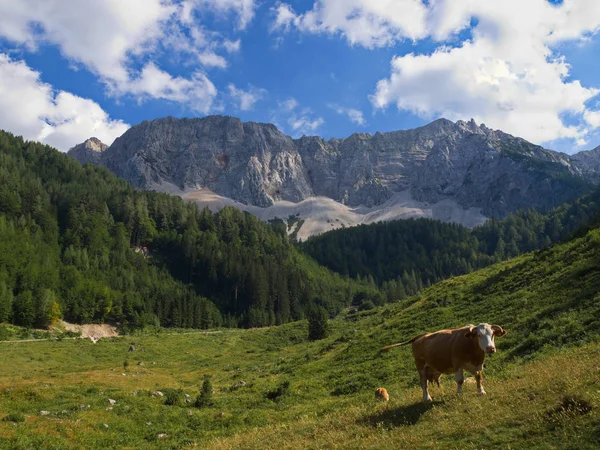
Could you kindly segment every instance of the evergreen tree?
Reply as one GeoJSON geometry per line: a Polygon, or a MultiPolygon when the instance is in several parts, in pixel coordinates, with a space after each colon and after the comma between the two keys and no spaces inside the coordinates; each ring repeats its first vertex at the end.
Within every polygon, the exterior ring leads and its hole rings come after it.
{"type": "Polygon", "coordinates": [[[0,323],[10,321],[12,317],[13,301],[13,295],[12,291],[4,282],[0,282],[0,323]]]}
{"type": "Polygon", "coordinates": [[[32,292],[28,290],[18,294],[14,300],[13,307],[13,316],[16,324],[22,326],[29,328],[33,326],[36,316],[35,306],[34,305],[32,292]]]}
{"type": "Polygon", "coordinates": [[[313,308],[309,311],[308,318],[308,340],[319,340],[327,337],[329,330],[328,316],[327,311],[322,307],[318,306],[313,308]]]}
{"type": "Polygon", "coordinates": [[[205,376],[203,382],[200,392],[194,403],[194,406],[199,407],[209,407],[214,405],[213,394],[213,389],[211,380],[210,376],[205,376]]]}

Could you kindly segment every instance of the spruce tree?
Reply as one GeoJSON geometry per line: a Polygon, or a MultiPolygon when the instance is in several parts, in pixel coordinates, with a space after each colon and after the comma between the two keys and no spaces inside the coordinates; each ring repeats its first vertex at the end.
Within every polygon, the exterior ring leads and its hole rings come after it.
{"type": "Polygon", "coordinates": [[[35,316],[35,310],[32,293],[31,291],[22,291],[15,299],[13,305],[13,314],[16,324],[22,326],[30,328],[34,324],[35,316]]]}
{"type": "Polygon", "coordinates": [[[13,297],[12,290],[4,283],[0,283],[0,322],[7,322],[11,319],[13,303],[13,297]]]}
{"type": "Polygon", "coordinates": [[[326,310],[322,307],[313,307],[309,313],[308,318],[308,338],[311,340],[319,340],[327,337],[329,330],[328,315],[326,310]]]}
{"type": "Polygon", "coordinates": [[[213,396],[213,389],[210,377],[209,376],[205,376],[200,393],[196,399],[194,405],[197,407],[208,407],[213,405],[214,403],[212,396],[213,396]]]}

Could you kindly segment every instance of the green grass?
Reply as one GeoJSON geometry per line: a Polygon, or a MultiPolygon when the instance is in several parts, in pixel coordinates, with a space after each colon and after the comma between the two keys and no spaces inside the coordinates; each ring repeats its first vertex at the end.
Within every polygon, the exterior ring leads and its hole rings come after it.
{"type": "Polygon", "coordinates": [[[308,342],[306,321],[262,329],[186,334],[146,333],[92,343],[88,340],[76,340],[0,343],[0,448],[343,448],[571,448],[576,449],[597,448],[600,434],[600,230],[593,230],[582,238],[432,286],[416,298],[374,310],[344,315],[331,322],[331,334],[324,340],[308,342]],[[466,383],[463,396],[456,398],[452,378],[443,376],[441,388],[431,388],[433,404],[423,405],[410,348],[399,348],[380,354],[380,347],[403,340],[420,332],[484,321],[504,326],[509,333],[497,341],[498,353],[486,360],[484,383],[488,396],[477,396],[474,384],[466,383]],[[211,377],[213,407],[194,407],[206,375],[211,377]],[[392,397],[387,405],[374,400],[374,390],[383,385],[392,397]],[[127,352],[133,342],[137,351],[127,352]]]}

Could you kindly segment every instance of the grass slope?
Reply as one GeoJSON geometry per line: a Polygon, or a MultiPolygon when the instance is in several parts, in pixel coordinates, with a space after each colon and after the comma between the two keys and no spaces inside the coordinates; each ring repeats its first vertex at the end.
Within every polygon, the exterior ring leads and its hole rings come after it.
{"type": "Polygon", "coordinates": [[[307,342],[305,322],[255,330],[224,330],[211,334],[145,334],[93,343],[83,340],[0,343],[0,448],[101,448],[322,448],[597,448],[600,437],[600,230],[596,229],[577,239],[542,252],[530,254],[434,286],[409,301],[358,314],[346,314],[332,322],[332,335],[323,341],[307,342]],[[456,398],[452,378],[444,377],[441,388],[432,388],[433,404],[423,405],[410,349],[402,348],[379,354],[379,348],[425,331],[483,321],[500,324],[508,330],[508,335],[497,342],[499,352],[485,362],[484,381],[488,396],[477,397],[474,384],[467,384],[462,397],[456,398]],[[205,374],[212,376],[215,406],[197,409],[183,400],[186,393],[193,399],[199,392],[205,374]],[[385,386],[392,396],[388,406],[375,401],[373,394],[377,386],[385,386]],[[156,389],[181,400],[178,406],[165,405],[165,397],[151,396],[156,389]],[[137,351],[127,351],[133,341],[137,351]]]}

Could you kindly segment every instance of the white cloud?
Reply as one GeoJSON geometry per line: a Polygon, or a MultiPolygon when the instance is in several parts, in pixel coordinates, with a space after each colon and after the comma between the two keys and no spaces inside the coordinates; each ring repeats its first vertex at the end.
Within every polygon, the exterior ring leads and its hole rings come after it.
{"type": "Polygon", "coordinates": [[[310,135],[315,133],[318,128],[322,126],[326,122],[320,117],[310,117],[310,113],[309,112],[298,115],[294,114],[288,119],[288,123],[292,128],[294,135],[302,134],[306,134],[310,135]]]}
{"type": "Polygon", "coordinates": [[[223,42],[223,46],[227,52],[231,53],[235,53],[240,51],[241,45],[241,40],[239,39],[232,41],[225,39],[223,42]]]}
{"type": "Polygon", "coordinates": [[[271,8],[271,11],[274,16],[274,19],[270,26],[270,31],[273,32],[281,30],[286,32],[290,30],[291,26],[298,23],[298,17],[291,7],[291,6],[284,3],[278,3],[276,6],[271,8]]]}
{"type": "Polygon", "coordinates": [[[254,0],[189,0],[183,3],[190,3],[200,8],[207,8],[218,14],[223,14],[234,13],[238,18],[238,28],[244,30],[254,17],[256,6],[254,0]]]}
{"type": "Polygon", "coordinates": [[[282,102],[279,102],[279,107],[284,111],[290,112],[297,108],[299,105],[296,99],[292,98],[290,98],[282,102]]]}
{"type": "Polygon", "coordinates": [[[119,89],[123,88],[125,93],[130,93],[142,100],[148,97],[183,103],[188,103],[193,110],[204,113],[208,113],[212,108],[214,100],[217,94],[217,90],[213,84],[204,73],[198,71],[192,74],[191,78],[173,77],[168,73],[161,70],[152,63],[148,63],[141,71],[138,77],[128,81],[125,86],[119,85],[115,86],[114,89],[119,89]]]}
{"type": "Polygon", "coordinates": [[[275,17],[271,27],[272,31],[280,30],[288,31],[293,25],[302,31],[320,34],[341,35],[352,44],[356,44],[371,48],[391,45],[396,41],[403,38],[418,39],[426,36],[425,19],[427,11],[426,7],[421,0],[317,0],[310,11],[303,14],[297,15],[289,4],[280,3],[272,10],[275,17]]]}
{"type": "Polygon", "coordinates": [[[570,66],[560,53],[560,43],[566,40],[585,40],[600,30],[600,2],[593,0],[565,0],[556,6],[545,0],[439,0],[317,0],[308,12],[297,15],[289,5],[281,2],[274,10],[273,29],[285,32],[294,27],[301,32],[342,36],[351,44],[371,48],[391,45],[401,40],[409,39],[416,42],[429,39],[438,47],[428,54],[409,53],[392,58],[390,76],[378,82],[371,100],[374,106],[381,109],[393,105],[428,119],[440,116],[456,119],[473,119],[539,143],[562,139],[581,140],[600,124],[600,112],[586,106],[599,91],[570,77],[570,66]],[[458,33],[470,28],[473,21],[476,25],[466,32],[466,40],[458,41],[458,33]]]}
{"type": "Polygon", "coordinates": [[[217,54],[217,49],[221,48],[228,52],[239,51],[241,41],[225,39],[220,33],[205,30],[200,24],[199,17],[208,11],[219,19],[228,19],[232,14],[237,17],[239,30],[245,28],[253,18],[256,6],[253,0],[185,0],[181,2],[170,0],[94,0],[1,0],[0,5],[0,37],[33,50],[41,44],[49,43],[58,46],[62,55],[74,63],[85,67],[100,78],[114,95],[137,95],[141,98],[153,97],[156,92],[159,98],[169,97],[192,106],[197,102],[199,93],[206,92],[208,97],[199,100],[204,104],[210,103],[213,86],[205,75],[198,75],[197,71],[189,78],[173,76],[158,68],[153,57],[166,52],[171,56],[186,55],[191,56],[191,64],[201,65],[207,68],[224,68],[228,65],[224,57],[217,54]],[[196,93],[190,98],[176,94],[183,91],[196,93]],[[147,61],[141,69],[136,69],[141,61],[147,61]],[[156,77],[155,81],[148,80],[150,75],[156,77]],[[156,84],[161,84],[163,88],[157,89],[156,84]],[[143,91],[143,86],[148,86],[149,90],[143,91]]]}
{"type": "Polygon", "coordinates": [[[125,82],[129,79],[126,63],[130,53],[139,54],[158,40],[163,34],[161,25],[165,23],[175,11],[174,5],[157,0],[132,0],[124,3],[116,0],[109,1],[97,0],[82,1],[74,0],[6,0],[0,3],[0,34],[12,41],[32,46],[38,43],[47,42],[57,45],[65,57],[77,61],[101,76],[117,82],[125,82]]]}
{"type": "Polygon", "coordinates": [[[227,66],[227,61],[222,56],[218,55],[211,51],[206,51],[198,54],[198,58],[203,65],[207,67],[211,67],[226,68],[227,66]]]}
{"type": "Polygon", "coordinates": [[[236,104],[236,106],[239,110],[244,111],[251,110],[256,102],[263,98],[266,93],[266,89],[257,88],[249,84],[249,89],[246,91],[236,88],[235,85],[230,83],[228,87],[230,95],[236,104]]]}
{"type": "Polygon", "coordinates": [[[0,54],[0,127],[31,140],[39,140],[64,151],[94,135],[106,144],[111,144],[115,138],[123,134],[130,126],[121,121],[111,119],[105,111],[96,103],[89,99],[82,98],[65,91],[54,92],[50,86],[40,80],[40,74],[29,67],[22,61],[13,60],[5,54],[0,54]]]}
{"type": "Polygon", "coordinates": [[[589,110],[584,113],[584,118],[587,123],[592,127],[595,128],[599,128],[600,126],[600,111],[589,111],[589,110]]]}
{"type": "Polygon", "coordinates": [[[347,116],[350,120],[352,122],[360,126],[366,125],[366,121],[364,118],[363,113],[359,110],[352,108],[347,108],[334,104],[330,104],[329,107],[334,110],[338,114],[347,116]]]}
{"type": "Polygon", "coordinates": [[[314,114],[310,108],[302,107],[295,98],[291,97],[283,101],[279,101],[277,110],[271,112],[271,122],[276,125],[278,129],[286,132],[286,128],[280,124],[284,121],[290,129],[289,134],[296,138],[306,135],[314,135],[317,129],[321,127],[325,122],[323,118],[314,114]]]}
{"type": "Polygon", "coordinates": [[[474,117],[478,121],[539,143],[564,138],[581,139],[589,130],[583,124],[569,125],[562,120],[565,113],[581,117],[587,113],[586,102],[598,93],[597,89],[583,87],[578,80],[568,80],[570,67],[564,59],[554,52],[551,46],[558,38],[556,34],[576,38],[600,26],[600,16],[596,15],[598,24],[592,27],[589,21],[580,24],[578,33],[573,31],[577,27],[570,16],[574,3],[566,2],[560,6],[552,6],[545,0],[531,0],[526,3],[516,0],[480,2],[453,2],[442,0],[434,3],[429,18],[431,35],[437,39],[444,39],[468,25],[472,17],[479,23],[472,31],[472,38],[453,48],[441,46],[432,54],[396,56],[392,61],[391,77],[379,81],[371,102],[380,109],[392,104],[424,117],[441,116],[454,119],[474,117]]]}

